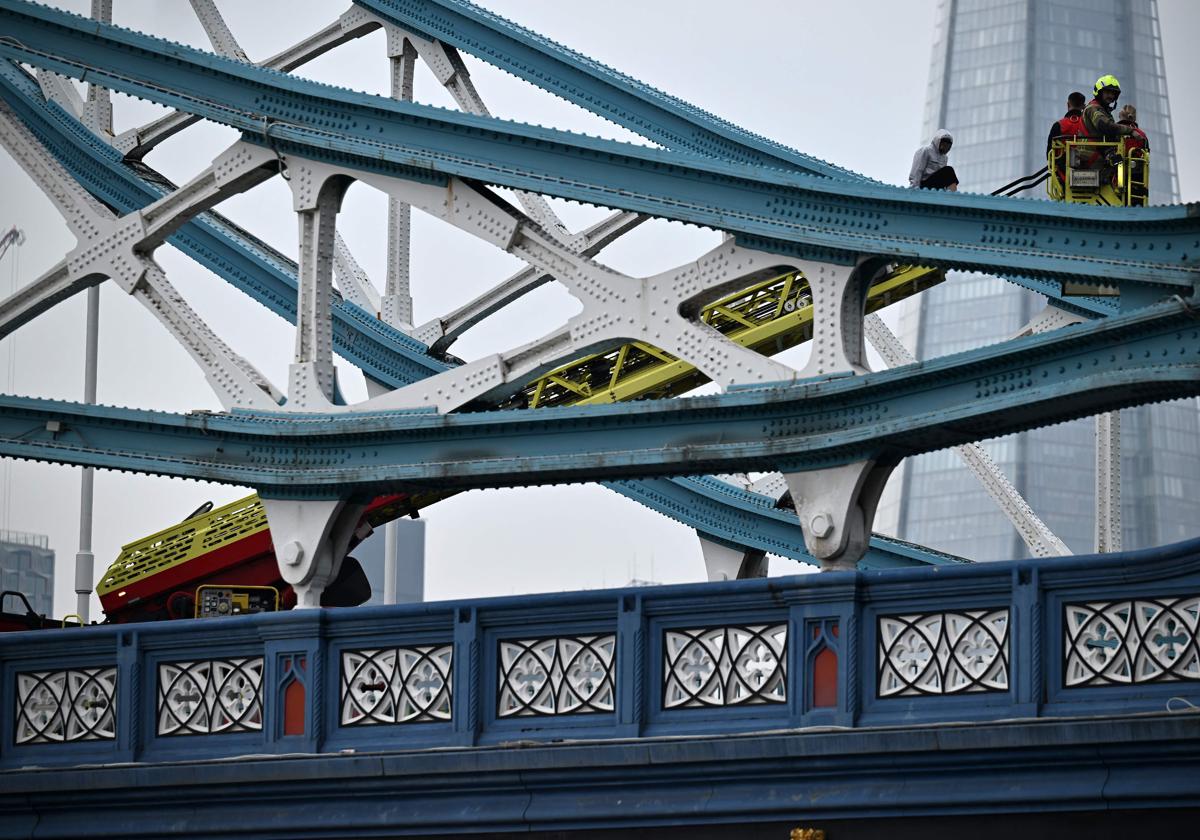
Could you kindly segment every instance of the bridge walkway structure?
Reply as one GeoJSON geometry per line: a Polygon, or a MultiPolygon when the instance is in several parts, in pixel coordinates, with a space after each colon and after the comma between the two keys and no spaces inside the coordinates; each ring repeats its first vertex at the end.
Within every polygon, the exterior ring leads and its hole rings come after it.
{"type": "Polygon", "coordinates": [[[994,833],[1027,823],[1080,826],[1104,813],[1107,827],[1180,824],[1200,813],[1200,540],[1144,552],[920,569],[900,569],[355,609],[311,610],[217,619],[1,635],[0,835],[7,837],[159,837],[175,826],[232,825],[244,837],[340,837],[624,831],[686,825],[700,836],[777,836],[779,826],[838,826],[838,836],[864,836],[899,819],[932,830],[964,820],[994,833]]]}

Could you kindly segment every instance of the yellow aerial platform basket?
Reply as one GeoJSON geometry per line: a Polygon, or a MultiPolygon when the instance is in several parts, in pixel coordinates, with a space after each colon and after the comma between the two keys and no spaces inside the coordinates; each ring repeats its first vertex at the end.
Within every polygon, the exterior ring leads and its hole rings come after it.
{"type": "Polygon", "coordinates": [[[1150,167],[1149,151],[1144,145],[1145,141],[1137,138],[1123,138],[1112,141],[1063,136],[1052,142],[1047,161],[1049,174],[1047,189],[1049,197],[1054,200],[1076,203],[1115,206],[1143,206],[1148,203],[1150,167]]]}

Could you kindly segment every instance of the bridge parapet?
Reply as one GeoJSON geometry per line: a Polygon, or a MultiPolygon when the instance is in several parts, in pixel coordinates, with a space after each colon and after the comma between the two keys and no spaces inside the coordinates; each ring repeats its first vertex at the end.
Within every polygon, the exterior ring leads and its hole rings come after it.
{"type": "Polygon", "coordinates": [[[349,610],[312,610],[221,619],[8,634],[0,638],[2,768],[171,761],[268,754],[368,752],[540,742],[725,734],[828,727],[904,726],[969,721],[1161,712],[1177,697],[1200,706],[1200,539],[1165,548],[1115,555],[580,592],[349,610]]]}

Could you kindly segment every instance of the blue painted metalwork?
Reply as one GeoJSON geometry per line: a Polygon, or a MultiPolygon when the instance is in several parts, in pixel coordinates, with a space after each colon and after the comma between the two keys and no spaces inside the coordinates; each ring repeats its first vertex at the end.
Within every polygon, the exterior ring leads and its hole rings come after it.
{"type": "Polygon", "coordinates": [[[766,169],[675,152],[650,149],[441,110],[327,87],[15,0],[3,0],[0,11],[8,36],[0,42],[0,53],[75,77],[85,75],[104,86],[194,113],[242,130],[247,140],[272,145],[280,151],[404,178],[456,176],[714,227],[776,243],[775,251],[848,262],[865,253],[956,268],[1034,273],[1050,278],[1190,288],[1199,274],[1200,217],[1191,206],[1112,210],[968,195],[945,195],[766,169]]]}
{"type": "MultiPolygon", "coordinates": [[[[219,619],[6,634],[0,637],[0,825],[7,836],[31,811],[54,811],[69,794],[78,814],[102,807],[119,816],[105,830],[139,836],[120,815],[137,806],[149,826],[173,800],[192,806],[232,785],[255,785],[249,801],[261,806],[285,779],[291,796],[324,802],[322,829],[404,821],[428,831],[447,826],[510,830],[521,821],[501,808],[462,808],[453,792],[465,785],[477,807],[520,774],[522,802],[570,789],[570,815],[546,805],[526,812],[530,827],[613,826],[640,802],[639,819],[758,821],[795,815],[949,814],[970,801],[977,812],[1200,804],[1200,737],[1194,714],[1169,712],[1200,702],[1200,669],[1122,685],[1064,687],[1070,653],[1063,604],[1200,598],[1200,539],[1165,548],[1115,555],[542,595],[348,610],[316,610],[219,619]],[[983,610],[1006,612],[1004,689],[887,696],[877,680],[887,665],[877,633],[881,617],[971,613],[983,610]],[[16,689],[22,675],[115,668],[115,738],[20,742],[14,736],[25,712],[16,689]],[[196,703],[159,680],[180,662],[262,663],[261,694],[252,699],[262,703],[261,727],[181,737],[160,723],[164,702],[196,703]],[[769,697],[705,690],[703,702],[678,702],[663,691],[674,675],[711,677],[717,652],[667,645],[707,635],[733,646],[723,672],[752,683],[760,674],[769,697]],[[555,711],[512,716],[496,704],[509,685],[544,687],[551,679],[597,699],[584,710],[564,692],[555,711]],[[836,704],[826,709],[808,703],[815,677],[808,640],[834,646],[838,658],[836,704]],[[305,733],[282,735],[280,699],[296,657],[304,657],[305,733]],[[681,807],[665,790],[694,803],[698,773],[721,776],[722,806],[715,811],[681,807]],[[385,689],[388,703],[421,690],[448,700],[435,715],[378,704],[385,689]],[[781,663],[758,644],[768,630],[783,640],[781,663]],[[525,652],[544,642],[544,660],[511,658],[514,639],[525,652]],[[434,794],[438,804],[410,814],[396,805],[434,794]],[[879,796],[879,786],[902,781],[905,796],[879,796]],[[875,783],[845,786],[844,773],[864,774],[875,783]],[[350,792],[355,806],[347,811],[337,791],[350,792]],[[652,785],[657,806],[636,788],[652,785]],[[586,694],[603,678],[603,695],[586,694]]],[[[1189,612],[1175,633],[1197,658],[1200,619],[1189,612]]],[[[310,828],[273,809],[269,829],[301,836],[310,828]]],[[[57,836],[70,821],[44,812],[38,836],[57,836]]],[[[975,654],[969,639],[951,654],[967,665],[975,654]]],[[[253,816],[243,831],[261,830],[253,816]]]]}
{"type": "Polygon", "coordinates": [[[571,50],[473,4],[451,0],[355,0],[359,6],[412,33],[453,46],[660,145],[722,159],[861,180],[863,176],[806,155],[748,131],[571,50]]]}
{"type": "Polygon", "coordinates": [[[253,486],[270,497],[348,498],[394,489],[457,489],[754,470],[807,470],[870,459],[888,459],[1160,399],[1200,394],[1200,331],[1189,303],[1169,302],[1073,328],[888,371],[784,386],[740,389],[718,396],[521,412],[495,411],[442,415],[426,410],[299,415],[237,411],[228,415],[177,415],[13,397],[0,397],[0,455],[137,471],[253,486]]]}
{"type": "MultiPolygon", "coordinates": [[[[808,563],[814,562],[805,549],[794,509],[778,509],[774,498],[740,489],[726,482],[707,477],[604,482],[604,486],[653,510],[734,546],[758,550],[808,563]]],[[[860,569],[879,569],[921,564],[936,565],[969,562],[964,559],[877,534],[872,537],[866,556],[860,562],[860,569]]]]}
{"type": "MultiPolygon", "coordinates": [[[[285,307],[289,305],[289,300],[288,302],[289,295],[284,292],[283,294],[267,295],[276,301],[281,307],[285,307]]],[[[369,326],[375,326],[379,324],[376,319],[364,318],[369,326]]],[[[112,152],[108,153],[112,155],[112,152]]],[[[367,369],[371,371],[371,368],[367,369]]]]}
{"type": "MultiPolygon", "coordinates": [[[[34,81],[10,62],[0,62],[0,86],[4,86],[5,98],[31,130],[86,189],[124,213],[138,210],[174,186],[143,164],[133,162],[123,165],[110,147],[97,139],[61,108],[42,99],[34,81]]],[[[654,488],[640,488],[640,482],[622,482],[619,491],[653,509],[712,535],[809,563],[814,562],[804,547],[803,536],[794,515],[773,509],[773,500],[740,491],[724,483],[707,481],[705,498],[694,498],[694,491],[671,479],[654,481],[654,488]]],[[[296,268],[294,261],[211,211],[184,225],[169,241],[270,310],[295,322],[296,268]]],[[[398,387],[449,366],[439,359],[414,357],[415,341],[343,300],[335,303],[335,341],[341,353],[382,383],[398,387]]],[[[861,568],[949,562],[945,555],[876,536],[861,568]]],[[[14,329],[29,318],[10,323],[14,329]]]]}
{"type": "MultiPolygon", "coordinates": [[[[277,295],[270,296],[281,306],[287,306],[286,300],[289,295],[283,294],[275,294],[277,295]]],[[[378,324],[378,322],[372,319],[365,319],[372,327],[378,324]]]]}

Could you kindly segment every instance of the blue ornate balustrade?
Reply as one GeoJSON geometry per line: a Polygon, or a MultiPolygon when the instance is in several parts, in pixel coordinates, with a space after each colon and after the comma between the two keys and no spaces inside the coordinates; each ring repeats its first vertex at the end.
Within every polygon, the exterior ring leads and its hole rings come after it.
{"type": "Polygon", "coordinates": [[[862,728],[964,721],[1145,713],[1166,710],[1175,696],[1200,705],[1200,540],[1123,555],[545,595],[391,607],[295,612],[224,619],[7,634],[1,637],[3,768],[125,762],[154,762],[272,753],[332,753],[484,746],[515,742],[726,734],[835,725],[862,728]]]}

